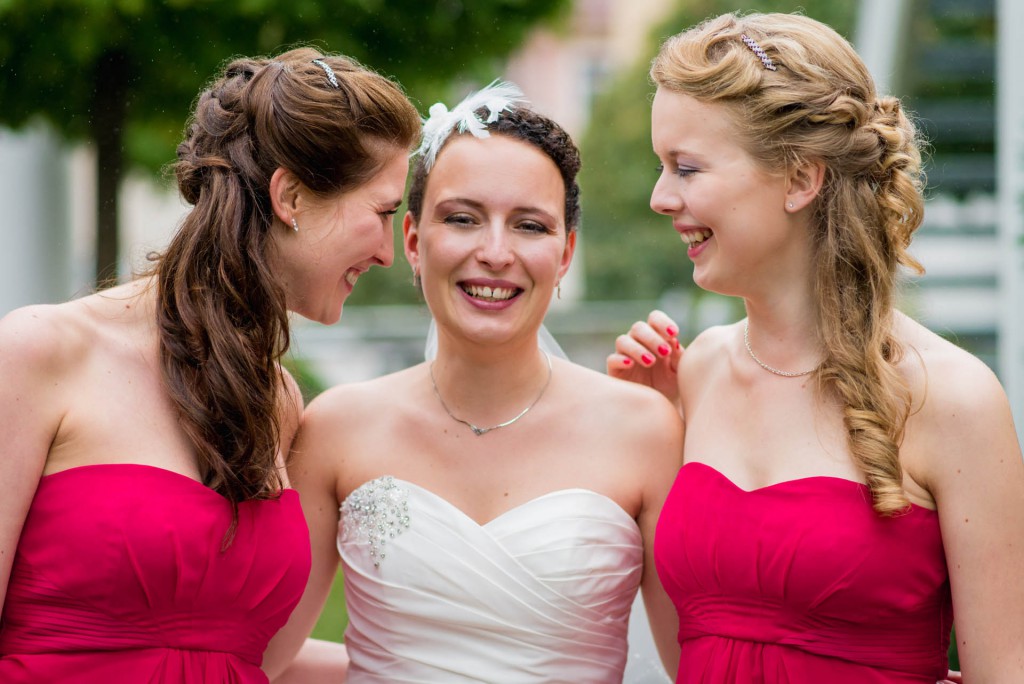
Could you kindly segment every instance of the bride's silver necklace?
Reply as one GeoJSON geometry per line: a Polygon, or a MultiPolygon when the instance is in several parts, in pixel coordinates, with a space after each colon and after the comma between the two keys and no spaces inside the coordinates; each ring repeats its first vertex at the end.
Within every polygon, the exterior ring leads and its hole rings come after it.
{"type": "Polygon", "coordinates": [[[765,363],[758,358],[752,349],[749,339],[749,322],[746,322],[744,329],[744,342],[749,355],[760,367],[776,375],[784,377],[799,377],[807,375],[817,370],[818,366],[802,372],[791,372],[777,369],[765,363]]]}
{"type": "Polygon", "coordinates": [[[543,352],[547,363],[548,373],[546,381],[536,398],[524,409],[517,415],[509,420],[489,427],[479,427],[468,421],[458,417],[452,413],[443,399],[438,389],[433,372],[434,361],[429,365],[429,373],[434,393],[445,411],[452,419],[469,427],[475,436],[481,436],[491,431],[511,425],[527,414],[537,403],[545,393],[550,383],[552,376],[552,365],[550,357],[547,352],[543,352]]]}

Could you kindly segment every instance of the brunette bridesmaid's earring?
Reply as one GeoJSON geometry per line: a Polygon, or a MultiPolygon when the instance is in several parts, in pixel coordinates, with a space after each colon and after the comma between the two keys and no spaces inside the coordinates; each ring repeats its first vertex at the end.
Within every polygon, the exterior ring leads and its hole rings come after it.
{"type": "Polygon", "coordinates": [[[560,282],[559,280],[556,284],[556,293],[557,299],[561,300],[560,282]]]}
{"type": "Polygon", "coordinates": [[[293,231],[297,233],[299,231],[299,227],[297,223],[297,221],[293,216],[291,220],[291,226],[292,224],[293,231]]]}
{"type": "Polygon", "coordinates": [[[413,271],[413,276],[412,280],[413,286],[417,289],[421,289],[421,280],[419,272],[416,268],[413,271]]]}
{"type": "Polygon", "coordinates": [[[788,210],[789,209],[793,209],[794,207],[794,206],[793,202],[789,202],[787,205],[788,210]]]}

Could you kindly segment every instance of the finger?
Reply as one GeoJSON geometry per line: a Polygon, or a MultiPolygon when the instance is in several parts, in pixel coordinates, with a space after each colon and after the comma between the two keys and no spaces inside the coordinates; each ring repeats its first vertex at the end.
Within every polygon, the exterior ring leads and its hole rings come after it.
{"type": "Polygon", "coordinates": [[[682,355],[683,351],[682,347],[678,347],[672,354],[668,359],[670,368],[673,373],[678,373],[678,370],[682,355]]]}
{"type": "MultiPolygon", "coordinates": [[[[631,359],[635,363],[645,367],[650,367],[654,365],[659,358],[656,351],[649,348],[640,340],[635,337],[635,332],[631,329],[630,333],[617,337],[615,347],[618,354],[631,359]]],[[[659,343],[655,342],[654,346],[656,350],[659,345],[664,346],[664,342],[659,343]]],[[[644,338],[649,338],[649,335],[645,335],[644,338]]],[[[645,324],[634,324],[637,325],[647,325],[645,324]]]]}
{"type": "Polygon", "coordinates": [[[664,358],[670,356],[674,348],[674,338],[668,337],[662,332],[651,326],[648,322],[639,321],[634,323],[629,332],[629,336],[644,346],[647,351],[652,353],[659,358],[664,358]]]}
{"type": "Polygon", "coordinates": [[[628,356],[616,353],[608,355],[606,362],[606,369],[608,373],[627,371],[633,369],[636,365],[633,359],[628,356]]]}
{"type": "Polygon", "coordinates": [[[680,330],[679,326],[672,318],[662,311],[658,310],[653,310],[649,315],[647,321],[648,325],[664,337],[670,339],[678,338],[680,330]]]}

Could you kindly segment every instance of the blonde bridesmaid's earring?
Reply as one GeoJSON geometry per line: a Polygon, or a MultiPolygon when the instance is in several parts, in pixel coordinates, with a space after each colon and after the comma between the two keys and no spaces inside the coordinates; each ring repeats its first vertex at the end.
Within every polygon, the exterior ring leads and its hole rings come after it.
{"type": "Polygon", "coordinates": [[[297,223],[297,221],[293,216],[291,220],[291,226],[292,224],[293,231],[297,233],[299,231],[299,227],[297,223]]]}

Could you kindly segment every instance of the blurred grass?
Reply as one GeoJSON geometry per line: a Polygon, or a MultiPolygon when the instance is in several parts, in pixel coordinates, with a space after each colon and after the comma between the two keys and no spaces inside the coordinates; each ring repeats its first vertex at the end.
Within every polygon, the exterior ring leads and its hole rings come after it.
{"type": "Polygon", "coordinates": [[[344,583],[341,571],[339,571],[320,617],[312,633],[311,637],[337,642],[344,642],[344,631],[347,625],[347,613],[344,598],[344,583]]]}

